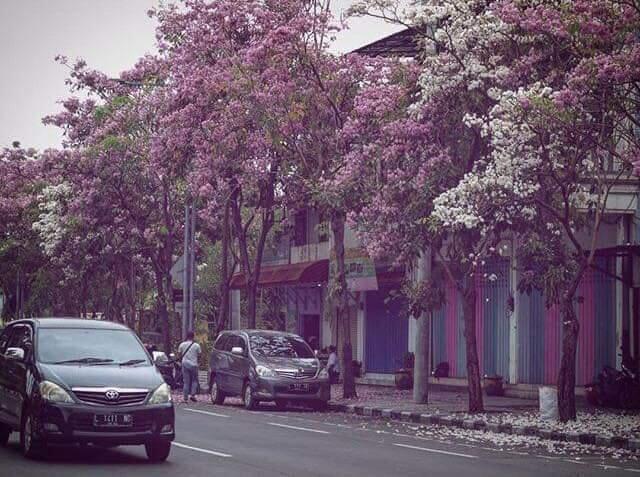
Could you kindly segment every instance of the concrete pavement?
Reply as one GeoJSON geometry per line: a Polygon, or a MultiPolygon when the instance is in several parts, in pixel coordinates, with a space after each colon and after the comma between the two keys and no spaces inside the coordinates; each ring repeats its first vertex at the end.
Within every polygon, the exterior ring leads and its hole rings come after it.
{"type": "Polygon", "coordinates": [[[425,438],[414,435],[408,430],[400,432],[385,422],[373,423],[364,421],[355,416],[347,416],[335,413],[323,414],[293,410],[280,412],[266,406],[257,411],[249,412],[237,406],[214,406],[204,403],[177,406],[177,437],[168,463],[157,465],[147,463],[142,447],[120,448],[108,450],[98,449],[62,448],[54,450],[48,461],[27,461],[22,458],[17,447],[17,435],[13,434],[9,447],[0,450],[0,476],[50,477],[82,475],[101,476],[135,476],[139,475],[196,477],[213,475],[236,476],[386,476],[536,476],[543,474],[558,476],[590,476],[611,475],[630,476],[640,472],[637,462],[619,462],[613,459],[574,460],[529,452],[511,452],[485,445],[475,445],[452,439],[425,438]]]}

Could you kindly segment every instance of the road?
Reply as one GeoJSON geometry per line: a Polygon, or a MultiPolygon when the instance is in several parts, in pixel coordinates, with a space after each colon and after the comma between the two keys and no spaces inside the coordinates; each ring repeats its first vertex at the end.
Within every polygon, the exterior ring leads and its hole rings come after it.
{"type": "Polygon", "coordinates": [[[17,435],[13,434],[8,447],[0,450],[0,475],[20,477],[117,476],[189,477],[210,476],[379,476],[451,476],[455,477],[506,476],[625,476],[640,475],[640,466],[637,461],[619,461],[601,457],[580,460],[529,452],[508,451],[485,444],[478,445],[452,440],[418,437],[383,421],[373,423],[358,417],[334,413],[320,414],[298,410],[278,411],[266,406],[257,411],[249,412],[237,406],[214,406],[204,403],[177,406],[177,437],[168,461],[163,464],[148,464],[142,447],[124,447],[109,450],[73,447],[54,449],[46,461],[27,461],[19,453],[17,435]]]}

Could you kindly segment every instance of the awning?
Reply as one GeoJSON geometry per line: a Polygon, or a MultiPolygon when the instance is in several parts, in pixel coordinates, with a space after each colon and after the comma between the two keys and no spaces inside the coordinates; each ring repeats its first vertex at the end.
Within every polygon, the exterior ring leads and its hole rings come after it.
{"type": "MultiPolygon", "coordinates": [[[[312,283],[328,282],[329,264],[329,259],[316,261],[272,266],[263,266],[260,271],[258,282],[258,287],[266,287],[312,283]]],[[[241,272],[233,275],[230,285],[231,289],[239,289],[246,287],[246,278],[244,273],[241,272]]]]}

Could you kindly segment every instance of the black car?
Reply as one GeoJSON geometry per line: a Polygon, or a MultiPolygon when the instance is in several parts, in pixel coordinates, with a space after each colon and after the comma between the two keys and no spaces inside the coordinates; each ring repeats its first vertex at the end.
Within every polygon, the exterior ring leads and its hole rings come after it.
{"type": "Polygon", "coordinates": [[[248,330],[222,332],[216,341],[210,359],[209,387],[212,403],[222,404],[227,396],[243,396],[245,408],[254,409],[260,401],[274,401],[278,407],[285,407],[288,402],[308,403],[318,410],[325,410],[330,397],[330,385],[327,370],[323,368],[308,344],[298,335],[274,331],[248,330]]]}
{"type": "Polygon", "coordinates": [[[174,435],[174,409],[169,388],[136,335],[126,327],[115,323],[77,319],[42,318],[16,321],[9,324],[0,337],[0,444],[5,445],[11,432],[19,432],[22,451],[26,457],[45,456],[48,445],[76,443],[110,447],[120,445],[144,445],[149,459],[155,462],[164,461],[168,457],[174,435]]]}

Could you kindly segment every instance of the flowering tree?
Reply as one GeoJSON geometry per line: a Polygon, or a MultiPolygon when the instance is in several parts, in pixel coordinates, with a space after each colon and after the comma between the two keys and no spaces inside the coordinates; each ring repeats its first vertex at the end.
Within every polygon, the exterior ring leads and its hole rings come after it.
{"type": "Polygon", "coordinates": [[[600,229],[607,211],[609,194],[620,178],[628,176],[640,152],[638,139],[637,86],[640,75],[640,43],[636,33],[639,26],[640,12],[633,4],[597,1],[577,1],[559,5],[540,5],[534,2],[505,2],[496,5],[496,13],[511,29],[514,41],[524,53],[519,60],[523,73],[531,75],[532,83],[522,88],[501,92],[497,103],[488,114],[468,119],[482,127],[482,135],[488,140],[488,155],[459,184],[436,199],[435,210],[442,221],[457,227],[490,233],[501,227],[513,229],[519,236],[521,261],[524,271],[520,287],[524,289],[534,286],[544,290],[548,305],[558,304],[563,318],[562,360],[558,378],[560,419],[575,419],[575,364],[579,324],[574,305],[579,284],[588,269],[597,267],[594,260],[600,229]]]}
{"type": "MultiPolygon", "coordinates": [[[[387,134],[381,136],[382,140],[394,145],[394,133],[400,145],[386,152],[384,146],[379,148],[380,165],[372,170],[382,177],[376,199],[360,212],[358,219],[369,235],[370,249],[389,252],[401,244],[404,260],[413,260],[422,249],[430,246],[446,276],[462,296],[469,391],[469,412],[480,412],[483,405],[475,331],[476,313],[476,279],[487,257],[495,253],[502,231],[486,234],[483,230],[455,226],[436,213],[433,204],[438,195],[445,193],[485,158],[488,150],[486,138],[482,135],[480,125],[470,120],[474,114],[485,114],[495,105],[499,91],[523,81],[513,70],[517,67],[508,37],[509,27],[484,1],[423,1],[410,11],[400,9],[397,2],[357,2],[352,9],[354,13],[373,15],[410,26],[425,47],[418,82],[418,99],[409,99],[408,117],[391,124],[387,134]]],[[[462,210],[457,208],[450,212],[457,217],[462,210]]]]}
{"type": "MultiPolygon", "coordinates": [[[[195,164],[192,185],[206,205],[204,215],[211,217],[228,207],[240,263],[246,278],[248,325],[255,326],[258,279],[264,247],[278,218],[276,211],[286,208],[316,206],[331,215],[339,267],[335,297],[338,303],[338,322],[349,331],[348,297],[344,268],[344,223],[346,198],[338,189],[329,187],[335,172],[341,168],[339,135],[361,76],[354,74],[356,59],[337,59],[328,53],[326,47],[332,28],[329,15],[329,2],[291,0],[267,3],[253,0],[209,2],[193,0],[185,2],[185,9],[164,8],[155,12],[160,20],[161,50],[171,58],[180,97],[191,99],[184,102],[182,117],[175,116],[176,121],[187,134],[183,139],[193,145],[195,164]],[[252,247],[250,235],[253,228],[256,240],[252,247]]],[[[347,334],[344,351],[345,396],[355,395],[355,388],[351,373],[351,345],[347,334]]]]}
{"type": "Polygon", "coordinates": [[[62,182],[69,185],[72,190],[63,220],[68,225],[79,221],[83,226],[78,230],[90,231],[86,238],[98,237],[105,238],[98,253],[115,249],[120,256],[140,258],[150,265],[154,275],[158,312],[163,329],[165,348],[170,348],[169,314],[171,291],[170,271],[180,240],[185,192],[186,158],[171,147],[171,132],[164,129],[163,119],[173,103],[170,89],[161,86],[167,77],[165,66],[158,58],[145,57],[131,70],[123,73],[118,80],[111,80],[101,73],[90,69],[81,60],[71,65],[70,84],[72,91],[87,91],[88,99],[82,101],[73,97],[63,103],[63,111],[44,120],[64,129],[64,150],[50,153],[49,164],[62,182]]]}
{"type": "Polygon", "coordinates": [[[159,19],[160,50],[169,60],[173,68],[177,95],[181,102],[172,118],[173,123],[182,133],[173,139],[183,147],[190,147],[195,160],[191,183],[194,191],[204,203],[203,218],[207,220],[221,216],[220,212],[229,209],[229,216],[242,270],[246,278],[248,327],[255,327],[258,280],[265,246],[269,235],[278,219],[276,212],[281,206],[293,160],[292,155],[284,145],[278,129],[282,123],[291,124],[290,116],[295,113],[286,108],[296,105],[286,101],[294,94],[288,79],[295,58],[293,49],[309,30],[310,14],[303,2],[220,1],[212,3],[199,0],[188,0],[182,9],[167,7],[153,12],[159,19]],[[251,240],[253,233],[257,238],[254,245],[251,240]]]}

